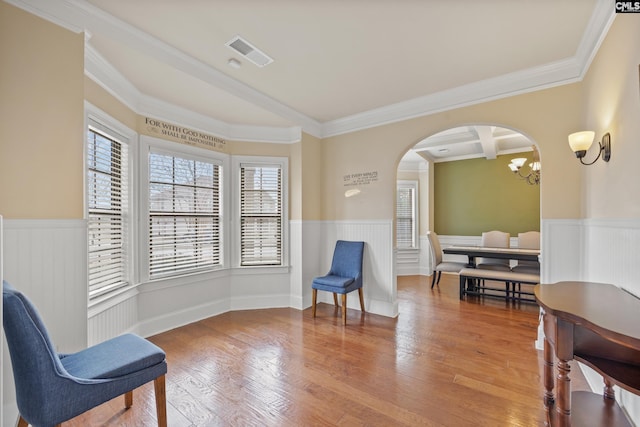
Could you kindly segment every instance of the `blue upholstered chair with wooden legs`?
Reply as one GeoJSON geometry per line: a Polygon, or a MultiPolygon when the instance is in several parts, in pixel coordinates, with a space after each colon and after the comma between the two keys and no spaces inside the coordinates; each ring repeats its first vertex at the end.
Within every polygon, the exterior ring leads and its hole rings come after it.
{"type": "Polygon", "coordinates": [[[342,316],[343,324],[346,324],[346,310],[347,294],[358,289],[361,309],[364,314],[365,311],[362,286],[363,286],[362,273],[364,242],[357,241],[348,241],[338,240],[335,247],[331,267],[328,274],[324,276],[315,278],[312,283],[313,294],[312,301],[312,307],[313,317],[316,317],[316,309],[317,291],[320,290],[333,293],[334,303],[338,307],[337,294],[342,294],[342,316]]]}
{"type": "Polygon", "coordinates": [[[147,340],[132,334],[123,335],[73,354],[64,355],[58,354],[36,309],[26,297],[3,281],[3,325],[12,363],[18,408],[20,415],[18,426],[30,425],[41,427],[56,426],[92,408],[121,395],[125,394],[125,407],[129,408],[132,404],[132,393],[134,389],[150,381],[154,380],[158,423],[160,427],[167,427],[166,412],[165,377],[167,366],[163,350],[147,340]]]}

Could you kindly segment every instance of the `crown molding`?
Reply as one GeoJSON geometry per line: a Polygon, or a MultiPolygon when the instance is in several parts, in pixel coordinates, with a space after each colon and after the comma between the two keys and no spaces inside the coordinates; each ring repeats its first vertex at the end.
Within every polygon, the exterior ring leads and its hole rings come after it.
{"type": "Polygon", "coordinates": [[[583,79],[608,32],[615,19],[616,14],[611,1],[605,0],[598,0],[593,13],[587,25],[584,33],[575,55],[582,67],[580,73],[580,80],[583,79]]]}
{"type": "Polygon", "coordinates": [[[106,13],[100,9],[88,3],[76,1],[77,6],[85,12],[85,28],[93,34],[103,33],[138,51],[143,52],[162,63],[169,64],[173,67],[193,77],[224,90],[233,95],[297,124],[309,134],[319,137],[321,133],[321,124],[315,120],[295,110],[235,79],[169,45],[150,35],[106,13]]]}
{"type": "MultiPolygon", "coordinates": [[[[159,61],[168,64],[194,77],[218,87],[242,99],[299,125],[294,127],[286,128],[222,124],[228,130],[224,134],[229,139],[239,139],[247,141],[276,142],[295,142],[301,139],[300,129],[316,137],[321,137],[322,131],[321,123],[238,81],[173,47],[83,1],[75,0],[42,1],[36,0],[6,0],[11,4],[77,33],[84,31],[90,34],[107,34],[134,49],[141,51],[159,61]],[[259,136],[259,132],[268,132],[259,136]]],[[[94,68],[87,71],[87,75],[135,111],[141,113],[133,96],[138,95],[131,92],[132,84],[123,82],[124,78],[110,64],[103,73],[94,68]],[[125,89],[126,94],[117,94],[116,90],[125,89]]],[[[92,52],[89,59],[95,59],[96,52],[92,52]]],[[[219,120],[211,119],[212,123],[221,124],[219,120]]],[[[99,61],[104,65],[106,60],[99,61]]],[[[144,102],[149,104],[148,97],[144,102]]]]}
{"type": "MultiPolygon", "coordinates": [[[[294,138],[288,142],[299,141],[302,131],[319,138],[324,138],[357,131],[530,92],[576,82],[582,80],[615,18],[615,14],[609,0],[597,0],[596,6],[574,57],[540,66],[473,83],[395,104],[322,123],[238,81],[173,47],[81,0],[42,1],[38,0],[4,0],[11,4],[75,32],[103,33],[118,37],[119,41],[203,81],[213,84],[229,93],[294,123],[299,126],[288,128],[231,125],[211,118],[206,121],[216,129],[226,129],[217,133],[231,139],[271,142],[287,142],[287,135],[294,138]]],[[[88,59],[94,59],[105,67],[103,72],[96,67],[87,67],[86,74],[117,98],[140,114],[149,113],[140,110],[142,104],[168,113],[166,104],[142,94],[116,70],[104,60],[96,60],[94,52],[87,55],[88,59]]],[[[189,116],[186,110],[175,107],[173,114],[189,116]]],[[[191,112],[193,122],[204,122],[198,114],[191,112]]]]}
{"type": "Polygon", "coordinates": [[[180,123],[195,129],[221,137],[228,140],[236,140],[252,142],[285,143],[294,143],[301,141],[301,127],[274,127],[239,125],[232,125],[210,117],[195,113],[191,111],[143,94],[120,73],[102,56],[89,45],[85,44],[85,74],[114,97],[137,114],[148,116],[164,120],[168,122],[180,123]]]}
{"type": "Polygon", "coordinates": [[[301,138],[301,127],[292,127],[288,128],[229,124],[216,119],[212,118],[155,98],[143,95],[140,100],[140,110],[138,114],[145,115],[172,123],[178,123],[200,131],[212,134],[227,140],[251,142],[272,143],[283,143],[287,144],[299,142],[301,138]]]}
{"type": "Polygon", "coordinates": [[[581,66],[574,58],[557,62],[480,81],[421,97],[327,122],[323,123],[323,138],[361,130],[392,123],[486,102],[575,82],[580,79],[581,66]]]}
{"type": "Polygon", "coordinates": [[[473,83],[437,93],[330,121],[323,123],[323,137],[329,137],[361,130],[472,105],[576,82],[582,80],[615,18],[614,9],[609,0],[597,0],[595,9],[591,16],[575,55],[571,58],[473,83]]]}
{"type": "Polygon", "coordinates": [[[143,94],[131,83],[114,67],[107,60],[88,44],[86,38],[85,42],[84,61],[85,75],[95,82],[116,99],[135,112],[140,112],[139,101],[143,94]]]}
{"type": "Polygon", "coordinates": [[[82,33],[85,29],[83,24],[84,18],[74,1],[61,0],[55,1],[20,0],[3,0],[7,3],[24,10],[30,13],[67,29],[75,33],[82,33]]]}
{"type": "Polygon", "coordinates": [[[308,133],[318,137],[321,133],[321,124],[307,116],[302,114],[264,94],[234,79],[212,67],[145,33],[97,9],[97,13],[91,15],[96,19],[100,20],[99,24],[106,25],[108,34],[116,33],[121,42],[150,56],[163,63],[169,64],[173,67],[195,78],[213,85],[233,95],[297,124],[308,133]]]}

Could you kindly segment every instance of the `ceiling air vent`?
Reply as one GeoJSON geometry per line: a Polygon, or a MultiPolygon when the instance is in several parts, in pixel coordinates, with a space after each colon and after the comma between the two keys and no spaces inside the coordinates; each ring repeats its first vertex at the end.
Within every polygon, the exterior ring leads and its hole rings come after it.
{"type": "Polygon", "coordinates": [[[226,43],[227,46],[235,51],[259,67],[263,67],[273,62],[273,59],[258,49],[250,43],[239,36],[236,36],[226,43]]]}

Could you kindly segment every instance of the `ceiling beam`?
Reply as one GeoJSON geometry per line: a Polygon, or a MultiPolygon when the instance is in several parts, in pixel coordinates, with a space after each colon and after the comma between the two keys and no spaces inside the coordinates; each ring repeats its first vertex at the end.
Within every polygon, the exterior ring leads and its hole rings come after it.
{"type": "Polygon", "coordinates": [[[494,126],[479,126],[474,128],[477,133],[482,147],[485,158],[489,160],[496,159],[497,157],[497,142],[493,135],[494,126]]]}

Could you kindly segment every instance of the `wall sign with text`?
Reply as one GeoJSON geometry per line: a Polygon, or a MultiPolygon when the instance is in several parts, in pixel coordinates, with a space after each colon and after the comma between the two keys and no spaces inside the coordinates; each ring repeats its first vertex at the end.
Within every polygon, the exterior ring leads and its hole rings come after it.
{"type": "Polygon", "coordinates": [[[165,122],[160,120],[147,117],[141,117],[140,119],[142,122],[139,128],[141,132],[149,136],[159,137],[163,139],[167,139],[176,142],[221,152],[225,152],[227,148],[226,143],[224,139],[182,126],[177,125],[165,122]]]}
{"type": "Polygon", "coordinates": [[[372,171],[370,172],[356,173],[348,174],[343,176],[343,182],[344,186],[357,186],[368,185],[374,182],[378,181],[378,171],[372,171]]]}

